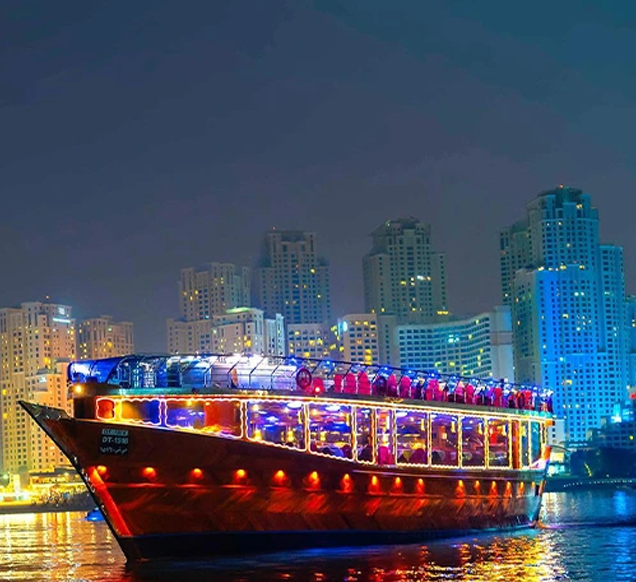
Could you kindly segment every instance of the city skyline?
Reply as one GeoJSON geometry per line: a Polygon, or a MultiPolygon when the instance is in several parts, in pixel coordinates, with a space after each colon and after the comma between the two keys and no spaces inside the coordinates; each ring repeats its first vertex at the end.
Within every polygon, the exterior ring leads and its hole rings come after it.
{"type": "Polygon", "coordinates": [[[189,12],[167,2],[135,2],[123,20],[117,5],[72,2],[58,7],[38,0],[28,5],[9,1],[11,28],[0,69],[6,85],[0,111],[5,136],[0,157],[3,209],[0,218],[0,265],[14,283],[0,288],[0,306],[47,296],[74,306],[81,317],[110,313],[124,320],[135,319],[139,347],[148,350],[163,348],[163,321],[174,313],[173,288],[180,268],[214,259],[249,266],[257,256],[261,235],[273,227],[305,229],[319,234],[322,254],[331,260],[334,313],[355,313],[363,309],[360,258],[368,249],[370,232],[389,217],[414,215],[431,224],[436,246],[447,254],[449,304],[477,314],[498,303],[498,229],[516,219],[520,208],[536,193],[563,182],[591,193],[603,218],[602,239],[625,246],[627,290],[636,290],[636,242],[631,232],[636,211],[632,99],[636,86],[631,70],[634,39],[627,27],[636,20],[635,8],[624,6],[620,19],[600,8],[551,6],[549,18],[540,10],[518,19],[509,5],[418,3],[395,13],[390,7],[359,2],[294,3],[245,1],[192,4],[189,12]]]}
{"type": "MultiPolygon", "coordinates": [[[[180,266],[176,273],[172,273],[172,305],[167,312],[167,316],[161,322],[159,334],[151,337],[139,333],[138,329],[143,329],[149,318],[156,325],[156,311],[149,307],[148,314],[136,312],[132,317],[122,317],[115,313],[117,319],[127,319],[133,322],[135,327],[135,343],[137,351],[162,353],[166,351],[166,341],[167,337],[165,323],[169,319],[174,318],[181,310],[183,316],[183,307],[180,300],[175,299],[174,288],[179,285],[179,297],[181,296],[184,276],[190,277],[196,272],[199,277],[203,270],[220,267],[240,270],[248,278],[252,278],[259,267],[259,260],[255,258],[251,265],[232,264],[223,257],[215,256],[202,261],[195,267],[180,266]],[[181,272],[181,279],[176,275],[181,272]]],[[[502,300],[502,278],[503,274],[499,262],[499,245],[493,252],[494,260],[497,264],[497,271],[492,290],[494,297],[491,305],[484,305],[481,310],[466,307],[462,304],[456,304],[449,300],[451,316],[456,318],[469,317],[475,314],[492,310],[496,306],[506,302],[504,296],[502,300]]],[[[64,303],[72,305],[77,321],[97,318],[99,313],[109,311],[89,299],[82,298],[79,305],[88,305],[86,314],[69,301],[65,302],[57,297],[51,297],[47,294],[43,297],[34,297],[20,298],[12,304],[3,305],[6,307],[17,307],[25,301],[39,301],[45,303],[64,303]]],[[[340,317],[348,313],[363,313],[365,301],[364,296],[363,269],[359,268],[359,296],[355,298],[351,297],[344,301],[337,302],[349,305],[359,305],[359,309],[352,309],[345,311],[335,308],[331,308],[331,318],[326,323],[333,323],[340,317]]],[[[630,270],[628,261],[625,257],[625,291],[627,296],[636,294],[636,284],[633,288],[629,288],[630,270]]],[[[434,245],[439,254],[445,255],[447,251],[436,241],[434,224],[430,224],[433,235],[434,245]]],[[[451,297],[455,296],[452,280],[453,278],[445,275],[452,282],[447,284],[447,294],[451,297]]],[[[457,268],[446,259],[445,264],[445,273],[453,272],[457,268]]],[[[333,305],[333,298],[338,296],[338,292],[343,290],[337,285],[332,285],[331,293],[333,305]]],[[[369,241],[365,250],[357,262],[361,266],[369,251],[369,241]]],[[[399,221],[404,218],[396,215],[382,222],[399,221]]],[[[535,198],[529,198],[519,211],[524,211],[535,198]]],[[[320,237],[320,231],[315,233],[320,243],[320,249],[324,245],[320,237]]],[[[495,230],[498,238],[502,229],[507,228],[502,225],[495,230]]],[[[263,233],[255,238],[262,244],[263,236],[269,233],[263,233]]],[[[331,268],[331,257],[325,256],[326,260],[331,268]]],[[[624,250],[625,246],[620,243],[615,243],[624,250]]],[[[419,223],[429,224],[416,217],[419,223]]],[[[240,307],[254,307],[254,305],[240,305],[240,307]]],[[[594,199],[594,207],[598,209],[598,205],[594,199]]],[[[367,238],[371,239],[373,228],[367,238]]],[[[304,232],[297,229],[289,232],[304,232]]],[[[253,257],[259,257],[257,250],[253,257]]],[[[119,310],[126,314],[126,308],[119,310]]],[[[605,231],[601,228],[600,233],[607,231],[607,226],[605,231]]],[[[251,299],[249,303],[253,304],[255,300],[251,299]]],[[[606,237],[605,244],[610,244],[606,237]]],[[[549,188],[541,191],[548,192],[549,188]]],[[[289,325],[285,320],[285,326],[289,325]]],[[[408,220],[414,219],[409,216],[408,220]]],[[[600,220],[599,225],[604,223],[600,220]]],[[[248,290],[247,296],[251,295],[248,290]]]]}

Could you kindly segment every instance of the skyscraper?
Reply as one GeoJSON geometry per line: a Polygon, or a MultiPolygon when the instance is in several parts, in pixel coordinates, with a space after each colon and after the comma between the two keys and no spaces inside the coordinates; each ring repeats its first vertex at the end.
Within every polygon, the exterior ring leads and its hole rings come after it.
{"type": "Polygon", "coordinates": [[[434,251],[431,240],[431,226],[412,217],[388,221],[371,233],[373,247],[365,257],[363,263],[365,303],[365,311],[382,315],[395,315],[398,323],[426,323],[448,313],[444,254],[434,251]]]}
{"type": "Polygon", "coordinates": [[[503,300],[511,305],[516,381],[537,383],[555,391],[555,412],[565,420],[566,439],[571,443],[582,443],[590,431],[600,426],[602,418],[611,414],[613,405],[624,401],[627,395],[627,335],[622,248],[600,244],[598,211],[592,206],[590,196],[577,189],[561,187],[541,194],[527,205],[526,219],[501,232],[501,265],[503,300]]]}
{"type": "Polygon", "coordinates": [[[248,268],[226,263],[210,262],[199,268],[188,268],[182,269],[179,284],[180,314],[183,321],[194,321],[207,319],[216,314],[223,314],[229,309],[250,305],[250,273],[248,268]]]}
{"type": "Polygon", "coordinates": [[[85,360],[111,357],[130,354],[134,352],[133,326],[132,322],[114,322],[112,316],[108,315],[86,319],[80,322],[77,333],[78,341],[78,357],[85,360]]]}
{"type": "Polygon", "coordinates": [[[71,306],[40,302],[27,302],[16,308],[0,308],[0,393],[1,435],[3,470],[10,473],[29,471],[52,471],[55,467],[68,464],[64,457],[18,405],[20,399],[65,409],[69,406],[65,374],[68,361],[76,356],[75,322],[71,317],[71,306]]]}
{"type": "Polygon", "coordinates": [[[322,323],[328,321],[331,315],[329,269],[327,262],[318,256],[315,233],[300,231],[273,231],[266,235],[261,256],[255,275],[254,289],[255,293],[255,304],[264,311],[268,318],[280,313],[285,317],[285,325],[307,323],[322,323]]]}
{"type": "Polygon", "coordinates": [[[275,318],[264,318],[263,311],[255,308],[241,307],[227,310],[224,314],[215,314],[209,319],[187,322],[171,319],[167,320],[168,352],[185,354],[192,353],[247,353],[273,355],[285,355],[285,336],[283,318],[279,313],[275,318]]]}
{"type": "Polygon", "coordinates": [[[362,314],[347,314],[338,319],[337,328],[337,343],[341,360],[358,363],[363,363],[367,365],[385,363],[380,362],[377,319],[376,314],[364,313],[362,314]]]}
{"type": "Polygon", "coordinates": [[[394,331],[394,343],[398,351],[399,363],[402,367],[448,374],[454,374],[465,377],[503,379],[507,381],[514,381],[512,337],[510,307],[500,306],[491,311],[471,317],[437,323],[402,325],[396,327],[394,331]]]}

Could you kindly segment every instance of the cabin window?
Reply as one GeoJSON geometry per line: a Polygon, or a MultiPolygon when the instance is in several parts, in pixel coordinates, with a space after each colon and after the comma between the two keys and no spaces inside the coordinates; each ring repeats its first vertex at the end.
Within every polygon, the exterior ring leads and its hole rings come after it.
{"type": "Polygon", "coordinates": [[[394,445],[395,443],[393,427],[394,417],[394,410],[378,409],[376,414],[377,418],[376,432],[377,442],[377,463],[383,465],[391,465],[395,464],[395,456],[394,445]]]}
{"type": "Polygon", "coordinates": [[[160,400],[129,400],[125,399],[120,402],[121,410],[121,419],[126,420],[152,424],[160,424],[160,400]]]}
{"type": "Polygon", "coordinates": [[[397,450],[398,458],[398,463],[423,465],[428,463],[427,453],[428,447],[428,423],[427,414],[423,412],[400,410],[395,411],[396,421],[397,450]]]}
{"type": "Polygon", "coordinates": [[[458,466],[458,419],[456,415],[435,414],[431,416],[431,465],[458,466]]]}
{"type": "Polygon", "coordinates": [[[103,420],[109,420],[115,418],[115,403],[112,399],[108,398],[101,398],[97,400],[96,409],[96,418],[103,420]]]}
{"type": "Polygon", "coordinates": [[[541,459],[542,448],[541,443],[541,423],[537,422],[530,422],[530,436],[531,464],[534,464],[541,459]]]}
{"type": "Polygon", "coordinates": [[[504,420],[490,419],[488,424],[489,430],[489,467],[510,467],[509,445],[510,433],[510,427],[509,422],[504,420]]]}
{"type": "Polygon", "coordinates": [[[462,466],[467,467],[485,467],[485,422],[483,418],[466,416],[462,420],[462,466]]]}
{"type": "Polygon", "coordinates": [[[191,399],[168,399],[166,403],[166,425],[170,427],[199,430],[203,432],[225,436],[241,437],[241,429],[240,402],[234,401],[191,399]]]}
{"type": "Polygon", "coordinates": [[[520,459],[521,463],[521,467],[527,468],[529,465],[529,431],[528,422],[522,421],[520,424],[520,437],[521,455],[520,459]]]}
{"type": "Polygon", "coordinates": [[[335,404],[312,404],[309,407],[310,450],[336,457],[352,459],[353,455],[352,446],[352,407],[335,404]]]}
{"type": "Polygon", "coordinates": [[[372,426],[373,414],[371,408],[366,408],[356,407],[356,453],[358,461],[369,462],[374,462],[375,458],[372,439],[373,430],[372,426]]]}
{"type": "Polygon", "coordinates": [[[301,402],[297,401],[288,402],[250,401],[247,407],[248,438],[258,441],[262,441],[286,446],[299,449],[305,449],[304,426],[304,408],[301,402]]]}

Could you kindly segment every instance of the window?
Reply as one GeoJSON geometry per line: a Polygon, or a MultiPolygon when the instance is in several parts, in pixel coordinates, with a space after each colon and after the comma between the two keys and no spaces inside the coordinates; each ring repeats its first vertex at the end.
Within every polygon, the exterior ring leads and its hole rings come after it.
{"type": "Polygon", "coordinates": [[[377,463],[383,465],[391,465],[395,463],[394,450],[394,443],[392,427],[394,420],[394,410],[378,409],[377,414],[376,436],[377,440],[377,463]]]}
{"type": "Polygon", "coordinates": [[[356,407],[356,456],[358,461],[375,462],[374,448],[372,441],[372,409],[356,407]]]}
{"type": "Polygon", "coordinates": [[[457,416],[453,415],[435,414],[431,416],[431,465],[458,466],[458,445],[457,416]]]}
{"type": "Polygon", "coordinates": [[[488,423],[489,437],[489,467],[510,467],[509,443],[510,431],[509,421],[490,419],[488,423]]]}
{"type": "Polygon", "coordinates": [[[539,422],[530,422],[530,454],[531,464],[534,464],[541,459],[542,448],[541,445],[541,426],[539,422]]]}
{"type": "Polygon", "coordinates": [[[484,419],[476,417],[464,417],[462,420],[462,466],[467,467],[485,467],[485,424],[484,419]]]}
{"type": "Polygon", "coordinates": [[[121,416],[122,420],[135,421],[145,423],[160,424],[160,400],[121,400],[121,416]]]}
{"type": "Polygon", "coordinates": [[[336,404],[309,404],[310,430],[310,450],[337,457],[352,459],[352,428],[351,418],[352,412],[350,406],[343,406],[336,404]]]}
{"type": "Polygon", "coordinates": [[[241,437],[241,426],[240,403],[236,401],[230,401],[195,399],[173,399],[166,401],[166,425],[172,427],[200,430],[205,432],[227,436],[241,437]]]}
{"type": "Polygon", "coordinates": [[[398,463],[413,464],[428,464],[428,436],[427,431],[428,427],[427,414],[423,412],[407,411],[402,411],[398,410],[395,414],[396,418],[397,451],[398,457],[398,463]]]}
{"type": "Polygon", "coordinates": [[[300,402],[249,402],[247,409],[248,438],[252,439],[301,449],[305,449],[304,434],[304,410],[300,402]]]}

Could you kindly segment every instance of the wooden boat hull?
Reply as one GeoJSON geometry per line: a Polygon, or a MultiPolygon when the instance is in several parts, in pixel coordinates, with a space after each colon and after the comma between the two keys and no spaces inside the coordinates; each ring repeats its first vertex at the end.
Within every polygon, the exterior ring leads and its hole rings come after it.
{"type": "Polygon", "coordinates": [[[58,410],[25,403],[21,404],[62,450],[85,481],[129,561],[189,558],[298,548],[409,542],[487,529],[526,527],[536,523],[546,471],[478,470],[420,468],[397,466],[375,467],[342,459],[326,458],[291,449],[185,431],[75,419],[58,410]]]}

